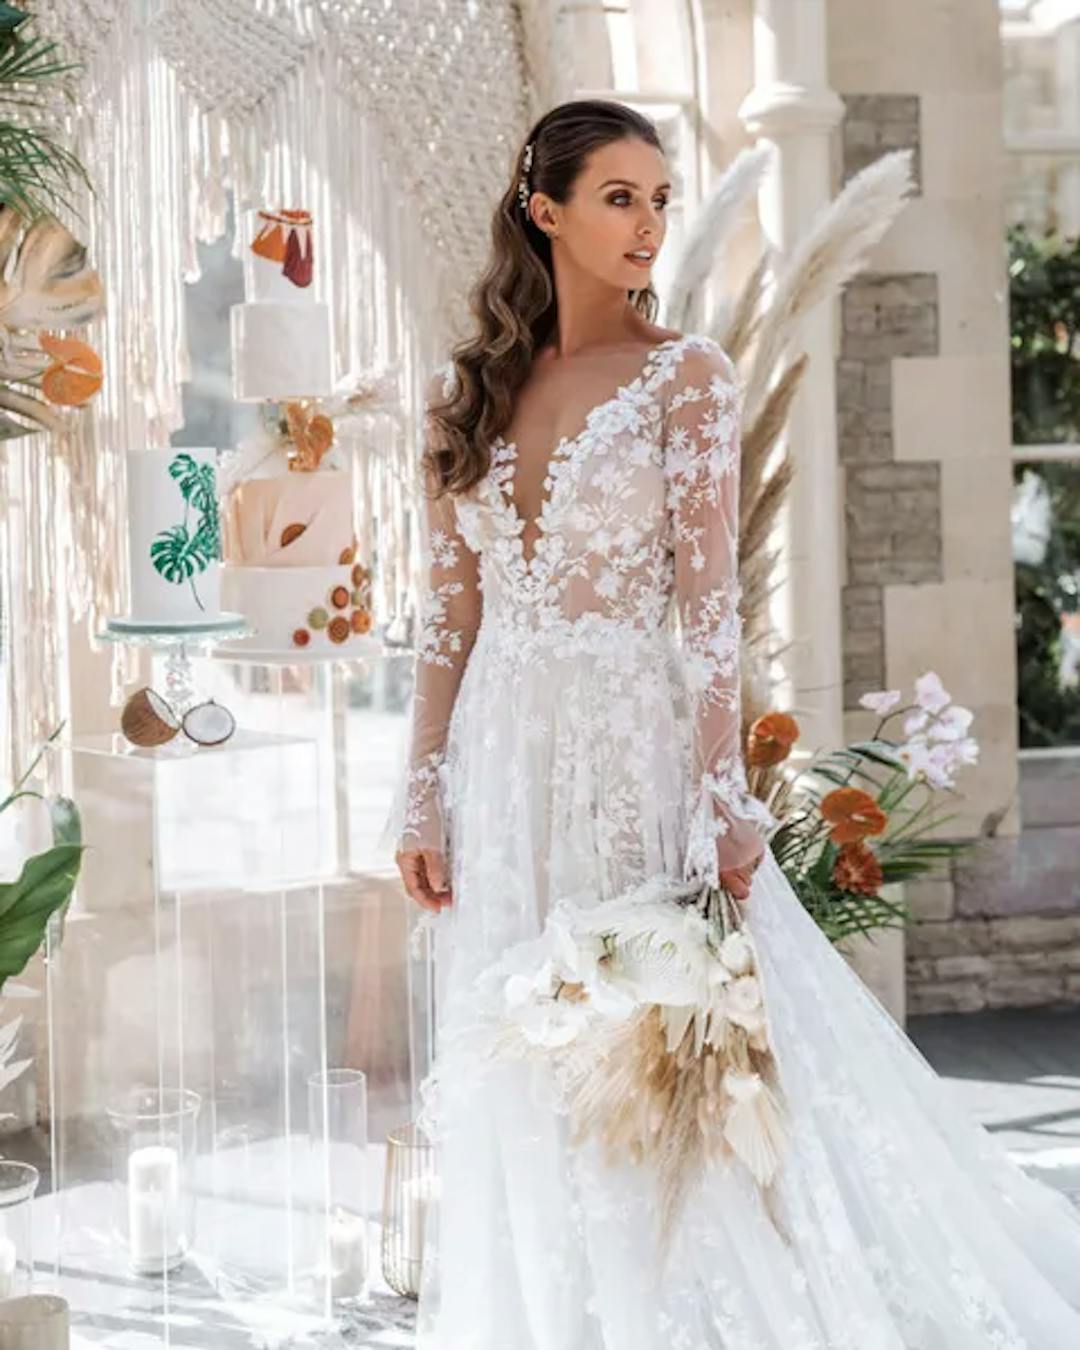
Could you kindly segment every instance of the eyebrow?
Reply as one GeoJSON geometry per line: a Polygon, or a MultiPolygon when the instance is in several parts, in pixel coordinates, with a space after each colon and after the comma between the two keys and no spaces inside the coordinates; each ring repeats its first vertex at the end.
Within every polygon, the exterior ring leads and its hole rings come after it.
{"type": "MultiPolygon", "coordinates": [[[[604,181],[600,186],[600,190],[608,186],[617,184],[627,186],[638,189],[641,185],[630,180],[614,179],[604,181]]],[[[665,182],[658,185],[657,190],[671,188],[671,182],[665,182]]]]}

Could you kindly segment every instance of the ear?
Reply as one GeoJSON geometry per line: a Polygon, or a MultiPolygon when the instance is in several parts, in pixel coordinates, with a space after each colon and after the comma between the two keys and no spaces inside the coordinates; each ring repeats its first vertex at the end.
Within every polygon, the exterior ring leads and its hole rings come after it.
{"type": "Polygon", "coordinates": [[[559,221],[558,214],[558,206],[550,197],[543,193],[535,192],[530,200],[529,213],[534,223],[549,236],[558,232],[559,221]]]}

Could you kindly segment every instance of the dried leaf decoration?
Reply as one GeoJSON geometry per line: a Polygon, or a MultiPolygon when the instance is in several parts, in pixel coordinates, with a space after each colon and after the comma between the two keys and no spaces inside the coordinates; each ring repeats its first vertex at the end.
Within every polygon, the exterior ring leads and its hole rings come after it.
{"type": "Polygon", "coordinates": [[[40,337],[40,346],[54,360],[42,375],[42,392],[50,403],[66,406],[82,406],[98,391],[102,383],[102,364],[99,356],[89,345],[77,338],[57,336],[44,332],[40,337]]]}
{"type": "Polygon", "coordinates": [[[288,438],[292,447],[289,462],[290,470],[302,472],[314,472],[333,443],[334,437],[333,423],[327,416],[316,411],[314,405],[301,402],[289,402],[284,405],[284,420],[288,438]]]}
{"type": "Polygon", "coordinates": [[[311,213],[305,210],[285,210],[277,212],[260,211],[258,215],[261,222],[258,233],[251,246],[253,252],[266,260],[282,264],[283,275],[300,289],[312,285],[314,263],[312,221],[311,213]]]}
{"type": "Polygon", "coordinates": [[[79,339],[59,337],[47,330],[83,325],[99,315],[103,307],[103,289],[97,273],[87,264],[85,249],[57,219],[44,214],[31,223],[11,207],[0,206],[0,440],[61,427],[64,421],[53,405],[80,406],[100,389],[102,375],[100,357],[79,339]]]}

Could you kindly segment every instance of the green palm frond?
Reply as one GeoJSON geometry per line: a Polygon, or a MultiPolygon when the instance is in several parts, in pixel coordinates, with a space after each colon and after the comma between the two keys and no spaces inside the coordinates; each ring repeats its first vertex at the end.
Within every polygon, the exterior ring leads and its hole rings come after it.
{"type": "Polygon", "coordinates": [[[77,186],[93,191],[86,171],[76,155],[66,148],[48,126],[50,94],[54,94],[66,76],[79,69],[78,65],[60,60],[56,43],[37,37],[23,38],[17,27],[25,21],[9,6],[0,4],[0,200],[32,220],[60,206],[78,215],[74,199],[77,186]]]}

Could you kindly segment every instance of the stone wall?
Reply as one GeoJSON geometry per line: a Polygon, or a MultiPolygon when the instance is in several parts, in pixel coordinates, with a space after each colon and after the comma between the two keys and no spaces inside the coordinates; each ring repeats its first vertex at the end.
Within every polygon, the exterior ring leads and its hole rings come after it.
{"type": "Polygon", "coordinates": [[[905,145],[915,152],[919,190],[842,300],[837,373],[839,452],[843,465],[847,575],[844,596],[845,731],[850,739],[868,733],[875,720],[856,705],[871,686],[911,690],[916,676],[934,669],[957,700],[973,710],[981,754],[944,807],[955,815],[941,832],[979,842],[944,878],[907,889],[918,922],[907,936],[908,1005],[912,1012],[1080,1000],[1080,803],[1062,806],[1063,783],[1045,781],[1056,770],[1018,757],[1012,553],[1008,322],[1004,235],[1002,64],[997,7],[986,0],[909,0],[829,0],[829,81],[847,107],[837,146],[837,179],[841,182],[885,150],[905,145]]]}

